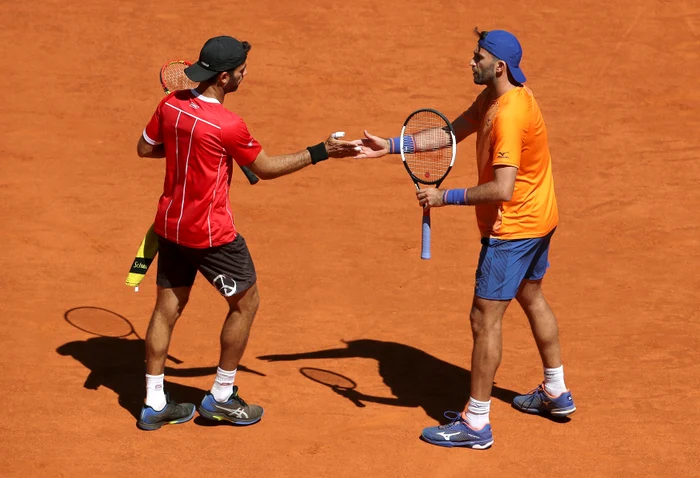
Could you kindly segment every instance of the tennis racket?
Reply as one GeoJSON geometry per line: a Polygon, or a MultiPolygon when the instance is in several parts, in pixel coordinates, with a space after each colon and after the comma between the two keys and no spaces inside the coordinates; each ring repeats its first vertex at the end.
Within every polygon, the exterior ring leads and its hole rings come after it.
{"type": "MultiPolygon", "coordinates": [[[[167,94],[180,90],[193,89],[197,87],[199,83],[193,81],[188,78],[183,71],[193,63],[185,60],[175,60],[166,63],[161,68],[159,77],[163,90],[167,94]]],[[[260,179],[248,168],[243,166],[239,166],[245,175],[250,184],[254,186],[260,179]]]]}
{"type": "MultiPolygon", "coordinates": [[[[400,142],[400,150],[403,163],[415,185],[416,189],[420,190],[419,184],[430,185],[438,188],[453,166],[456,156],[456,140],[454,130],[450,121],[441,113],[433,109],[420,109],[413,112],[405,121],[401,131],[400,142]]],[[[424,208],[422,220],[422,235],[421,258],[427,260],[431,258],[431,227],[430,208],[424,208]]]]}
{"type": "MultiPolygon", "coordinates": [[[[300,369],[300,373],[311,380],[329,387],[334,391],[342,395],[345,392],[356,389],[357,385],[353,380],[343,375],[327,370],[310,367],[304,367],[300,369]]],[[[350,395],[344,395],[358,407],[365,407],[365,404],[350,395]]]]}

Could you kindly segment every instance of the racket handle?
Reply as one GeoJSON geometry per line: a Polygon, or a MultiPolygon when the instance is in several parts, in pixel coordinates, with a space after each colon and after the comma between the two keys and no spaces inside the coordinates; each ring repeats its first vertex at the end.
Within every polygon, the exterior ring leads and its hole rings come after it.
{"type": "Polygon", "coordinates": [[[430,209],[423,209],[422,224],[422,234],[421,255],[421,259],[428,260],[431,258],[431,230],[430,209]]]}
{"type": "Polygon", "coordinates": [[[259,179],[251,170],[244,166],[240,167],[243,172],[251,185],[252,185],[256,184],[259,180],[259,179]]]}

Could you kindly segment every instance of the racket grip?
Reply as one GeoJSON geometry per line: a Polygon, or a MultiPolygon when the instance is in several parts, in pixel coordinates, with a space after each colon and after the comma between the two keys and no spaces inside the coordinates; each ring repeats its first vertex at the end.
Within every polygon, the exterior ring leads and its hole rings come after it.
{"type": "Polygon", "coordinates": [[[422,234],[421,255],[421,259],[425,260],[429,260],[431,257],[431,231],[430,208],[424,209],[422,219],[422,234]]]}
{"type": "Polygon", "coordinates": [[[252,185],[256,184],[259,180],[259,179],[251,170],[244,166],[241,166],[241,169],[245,175],[251,185],[252,185]]]}

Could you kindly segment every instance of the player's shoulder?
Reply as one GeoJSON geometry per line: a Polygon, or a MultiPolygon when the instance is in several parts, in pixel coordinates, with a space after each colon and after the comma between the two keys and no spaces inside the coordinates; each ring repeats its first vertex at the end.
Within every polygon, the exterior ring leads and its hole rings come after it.
{"type": "Polygon", "coordinates": [[[170,93],[165,96],[161,101],[159,105],[160,106],[167,104],[174,106],[180,106],[188,102],[193,96],[190,90],[179,90],[170,93]]]}
{"type": "Polygon", "coordinates": [[[244,119],[236,113],[223,107],[217,111],[218,118],[222,126],[233,128],[246,127],[244,119]]]}
{"type": "Polygon", "coordinates": [[[506,116],[524,114],[528,114],[531,109],[534,99],[534,97],[531,90],[525,86],[521,86],[511,90],[499,98],[499,115],[506,116]]]}
{"type": "Polygon", "coordinates": [[[482,104],[489,102],[491,98],[488,88],[484,88],[477,96],[475,102],[482,104]]]}
{"type": "Polygon", "coordinates": [[[158,106],[160,107],[169,102],[173,99],[176,92],[171,92],[160,99],[158,106]]]}

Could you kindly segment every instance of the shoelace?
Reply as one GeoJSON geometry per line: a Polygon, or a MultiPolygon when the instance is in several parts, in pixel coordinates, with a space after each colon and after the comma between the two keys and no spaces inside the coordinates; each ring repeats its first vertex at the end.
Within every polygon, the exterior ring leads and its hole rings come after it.
{"type": "Polygon", "coordinates": [[[443,415],[449,420],[451,420],[451,422],[447,424],[440,426],[441,429],[444,429],[449,428],[462,421],[461,414],[460,412],[452,411],[445,411],[443,415]]]}
{"type": "Polygon", "coordinates": [[[235,398],[241,405],[241,406],[245,408],[249,406],[247,404],[238,394],[238,386],[234,387],[234,390],[232,395],[231,398],[235,398]]]}
{"type": "Polygon", "coordinates": [[[542,382],[534,389],[527,393],[529,397],[526,402],[528,406],[531,405],[539,393],[545,393],[544,384],[544,382],[542,382]]]}

